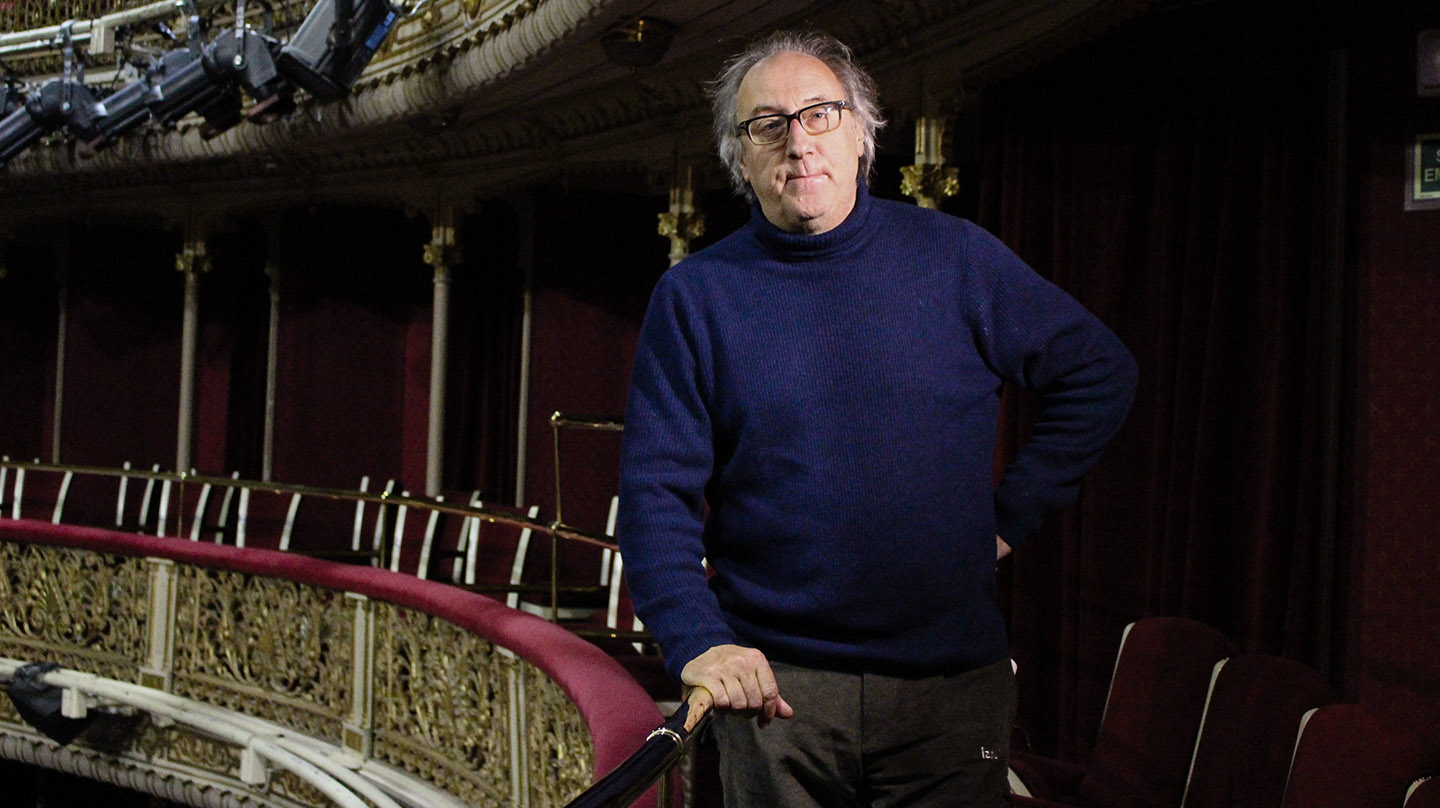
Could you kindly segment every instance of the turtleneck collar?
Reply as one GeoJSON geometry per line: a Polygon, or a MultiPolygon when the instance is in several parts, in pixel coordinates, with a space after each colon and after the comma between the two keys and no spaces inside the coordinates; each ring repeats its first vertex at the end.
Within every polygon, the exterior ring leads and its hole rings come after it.
{"type": "Polygon", "coordinates": [[[780,260],[803,261],[823,259],[856,246],[869,233],[866,224],[870,214],[872,200],[866,183],[862,179],[858,184],[855,206],[846,218],[835,228],[820,234],[798,234],[781,230],[768,220],[757,202],[751,202],[751,226],[762,246],[780,260]]]}

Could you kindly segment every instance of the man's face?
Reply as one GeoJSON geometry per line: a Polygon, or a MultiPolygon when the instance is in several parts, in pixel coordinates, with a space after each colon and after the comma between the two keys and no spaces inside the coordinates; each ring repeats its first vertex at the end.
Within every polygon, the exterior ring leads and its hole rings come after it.
{"type": "MultiPolygon", "coordinates": [[[[860,155],[863,151],[863,134],[849,111],[845,111],[837,129],[811,136],[797,121],[790,121],[788,137],[767,146],[755,146],[744,133],[739,135],[742,147],[740,162],[743,177],[749,183],[767,219],[782,230],[798,233],[823,233],[839,225],[853,209],[856,197],[860,155]]],[[[849,100],[833,72],[822,61],[804,54],[787,52],[768,57],[751,68],[740,84],[737,100],[739,121],[770,113],[792,113],[803,107],[826,101],[849,100]]]]}

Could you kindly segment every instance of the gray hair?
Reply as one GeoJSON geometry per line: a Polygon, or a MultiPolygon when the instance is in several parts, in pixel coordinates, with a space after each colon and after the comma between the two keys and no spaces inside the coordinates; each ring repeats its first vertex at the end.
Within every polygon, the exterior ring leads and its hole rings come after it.
{"type": "Polygon", "coordinates": [[[755,197],[741,170],[740,162],[743,147],[737,127],[739,87],[748,71],[767,57],[789,52],[804,54],[819,59],[836,75],[847,98],[847,111],[861,128],[864,146],[860,156],[858,177],[869,178],[874,164],[877,131],[886,124],[878,109],[878,93],[874,80],[855,63],[852,52],[846,45],[827,33],[816,31],[779,31],[759,40],[727,62],[722,71],[709,87],[714,115],[713,131],[719,156],[728,170],[737,193],[752,201],[755,197]]]}

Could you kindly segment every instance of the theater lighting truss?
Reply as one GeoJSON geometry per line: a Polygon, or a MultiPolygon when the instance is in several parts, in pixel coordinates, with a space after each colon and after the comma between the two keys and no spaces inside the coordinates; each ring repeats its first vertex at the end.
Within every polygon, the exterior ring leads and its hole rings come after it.
{"type": "MultiPolygon", "coordinates": [[[[74,140],[81,154],[103,149],[151,118],[167,128],[193,112],[203,118],[202,137],[211,138],[241,122],[267,123],[295,110],[294,94],[302,89],[323,103],[344,98],[404,12],[388,0],[318,0],[287,42],[273,37],[273,16],[265,0],[260,30],[246,22],[246,0],[235,0],[234,21],[208,41],[195,0],[180,0],[188,21],[188,43],[134,62],[135,53],[126,46],[127,61],[143,74],[132,82],[107,93],[84,84],[84,61],[77,45],[81,40],[93,47],[113,37],[113,28],[145,20],[144,14],[172,11],[177,3],[163,3],[117,14],[108,26],[104,20],[62,24],[47,42],[34,39],[11,47],[57,46],[63,53],[64,74],[27,90],[7,75],[0,121],[0,167],[49,132],[61,131],[74,140]]],[[[162,24],[156,30],[175,39],[162,24]]],[[[15,35],[0,35],[0,41],[16,39],[15,35]]]]}

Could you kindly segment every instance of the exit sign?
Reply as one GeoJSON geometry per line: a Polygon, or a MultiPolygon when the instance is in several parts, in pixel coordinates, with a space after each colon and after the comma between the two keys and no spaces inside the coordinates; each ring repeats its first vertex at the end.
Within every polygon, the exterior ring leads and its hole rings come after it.
{"type": "Polygon", "coordinates": [[[1407,208],[1415,209],[1440,207],[1440,133],[1417,136],[1411,154],[1407,200],[1407,208]]]}

